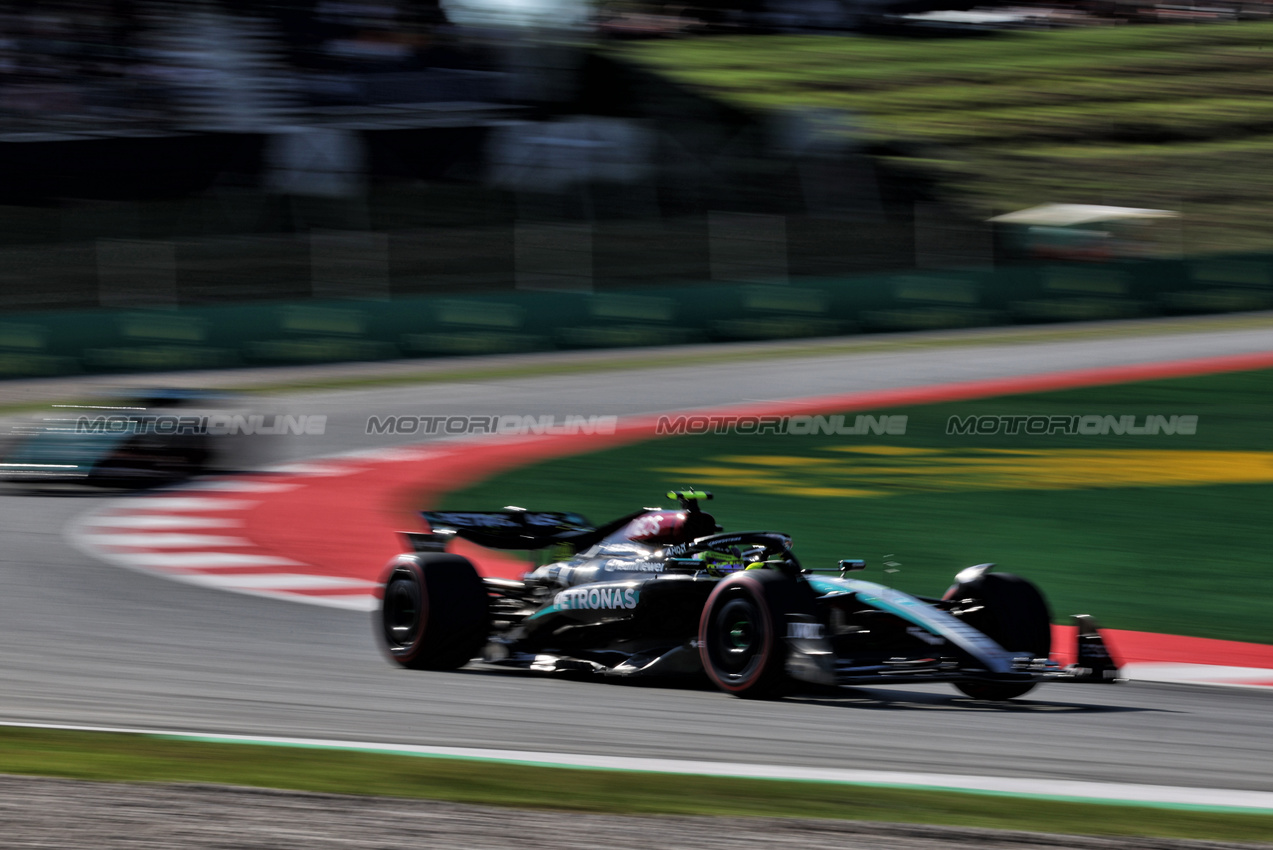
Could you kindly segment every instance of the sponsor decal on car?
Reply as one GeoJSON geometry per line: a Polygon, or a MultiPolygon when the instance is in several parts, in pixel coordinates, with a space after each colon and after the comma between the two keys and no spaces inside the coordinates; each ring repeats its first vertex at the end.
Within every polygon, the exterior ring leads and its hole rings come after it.
{"type": "Polygon", "coordinates": [[[431,515],[440,525],[452,525],[458,527],[477,527],[510,528],[517,527],[521,524],[510,514],[498,513],[471,513],[439,512],[431,515]]]}
{"type": "Polygon", "coordinates": [[[514,529],[526,526],[555,529],[570,529],[582,527],[584,520],[577,515],[552,512],[530,512],[518,509],[504,512],[424,512],[424,515],[431,523],[458,528],[481,528],[514,529]]]}
{"type": "Polygon", "coordinates": [[[639,598],[639,591],[633,587],[582,587],[563,590],[555,596],[554,605],[561,610],[578,610],[582,609],[599,610],[618,610],[635,608],[639,598]]]}
{"type": "Polygon", "coordinates": [[[631,536],[637,538],[646,536],[655,535],[660,531],[661,524],[663,517],[660,515],[646,515],[638,518],[634,520],[630,528],[631,536]]]}
{"type": "Polygon", "coordinates": [[[647,572],[660,573],[664,571],[665,563],[658,561],[634,561],[616,558],[607,560],[604,564],[604,571],[609,572],[647,572]]]}
{"type": "Polygon", "coordinates": [[[640,544],[625,542],[610,542],[602,545],[600,549],[600,554],[607,555],[621,555],[625,554],[642,555],[646,554],[650,551],[648,547],[640,544]]]}
{"type": "Polygon", "coordinates": [[[824,629],[821,623],[814,622],[790,621],[788,624],[787,637],[791,639],[818,640],[824,638],[824,629]]]}

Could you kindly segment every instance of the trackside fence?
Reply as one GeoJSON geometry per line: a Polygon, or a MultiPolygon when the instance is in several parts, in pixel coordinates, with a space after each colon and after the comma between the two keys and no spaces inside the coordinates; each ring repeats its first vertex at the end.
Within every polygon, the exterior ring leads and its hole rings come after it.
{"type": "Polygon", "coordinates": [[[967,271],[917,271],[831,279],[793,278],[785,282],[717,283],[646,286],[630,291],[529,291],[375,299],[346,298],[154,308],[121,308],[0,314],[0,378],[272,365],[821,336],[858,333],[1242,311],[1273,308],[1273,255],[1243,255],[1184,260],[1143,260],[1101,264],[1069,263],[967,271]]]}

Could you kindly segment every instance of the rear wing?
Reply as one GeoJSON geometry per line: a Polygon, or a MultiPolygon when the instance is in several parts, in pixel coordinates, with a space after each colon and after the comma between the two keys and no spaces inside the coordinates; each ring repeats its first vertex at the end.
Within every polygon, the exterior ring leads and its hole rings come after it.
{"type": "Polygon", "coordinates": [[[420,514],[428,524],[433,535],[444,539],[453,535],[485,547],[499,549],[537,550],[560,544],[569,544],[577,548],[581,545],[590,545],[598,529],[578,514],[561,512],[534,512],[517,509],[507,509],[503,511],[484,512],[425,511],[420,514]]]}

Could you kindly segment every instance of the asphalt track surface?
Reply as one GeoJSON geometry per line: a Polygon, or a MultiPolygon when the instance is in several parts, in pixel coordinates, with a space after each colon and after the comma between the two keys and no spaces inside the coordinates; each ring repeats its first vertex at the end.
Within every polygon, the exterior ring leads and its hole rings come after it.
{"type": "MultiPolygon", "coordinates": [[[[63,530],[76,516],[114,496],[7,494],[0,504],[0,720],[198,730],[202,731],[795,765],[1112,781],[1270,791],[1273,782],[1273,693],[1167,685],[1047,685],[1008,707],[960,699],[949,686],[878,688],[801,696],[774,703],[740,701],[708,689],[565,680],[479,668],[450,673],[407,672],[380,659],[366,614],[233,595],[124,570],[87,558],[64,541],[63,530]]],[[[1104,366],[1273,350],[1273,330],[1252,330],[1012,345],[993,345],[733,363],[497,381],[315,393],[280,399],[287,411],[329,415],[325,437],[293,438],[286,451],[296,458],[387,446],[394,438],[364,436],[367,415],[488,414],[621,415],[1104,366]]]]}

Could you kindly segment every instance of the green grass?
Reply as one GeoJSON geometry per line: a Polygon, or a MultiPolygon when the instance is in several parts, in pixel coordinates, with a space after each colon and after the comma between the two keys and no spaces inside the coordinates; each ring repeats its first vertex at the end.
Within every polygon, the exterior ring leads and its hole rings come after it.
{"type": "MultiPolygon", "coordinates": [[[[1269,643],[1268,600],[1273,598],[1273,523],[1273,483],[1228,483],[1252,466],[1273,470],[1273,372],[1261,371],[1011,397],[886,411],[910,416],[906,436],[678,436],[517,469],[447,496],[442,506],[455,509],[491,509],[514,503],[533,509],[577,510],[599,522],[653,502],[669,487],[692,484],[711,487],[717,497],[710,509],[726,529],[767,528],[792,533],[804,564],[832,566],[843,557],[866,557],[870,576],[915,593],[940,593],[958,568],[990,560],[1039,582],[1050,597],[1056,616],[1089,612],[1110,627],[1269,643]],[[950,464],[994,465],[1020,456],[987,454],[984,449],[1043,450],[1050,465],[1039,476],[1064,475],[1067,467],[1051,453],[1060,450],[1165,450],[1173,454],[1151,456],[1150,470],[1195,468],[1190,486],[1130,486],[1120,481],[1083,479],[1079,489],[1043,489],[1039,479],[987,485],[975,472],[949,472],[950,464]],[[1001,414],[1088,415],[1197,414],[1201,419],[1195,436],[947,436],[944,429],[949,415],[1001,414]],[[836,450],[865,444],[941,451],[902,457],[864,455],[836,450]],[[808,494],[809,488],[865,488],[881,495],[853,497],[808,494]],[[885,554],[902,564],[899,573],[880,573],[885,554]],[[1230,452],[1269,452],[1232,463],[1230,452]]],[[[1084,459],[1080,475],[1124,474],[1128,461],[1119,457],[1103,472],[1100,458],[1084,459]]],[[[1016,467],[995,468],[988,474],[1001,476],[1016,467]]]]}
{"type": "Polygon", "coordinates": [[[981,217],[1047,202],[1101,203],[1182,210],[1187,215],[1183,247],[1186,253],[1269,249],[1268,199],[1273,192],[1273,111],[1267,101],[1273,86],[1273,22],[1186,27],[1135,26],[1005,34],[992,38],[919,40],[881,37],[751,36],[675,40],[616,48],[617,54],[749,111],[765,111],[801,106],[841,109],[856,118],[847,133],[870,143],[904,143],[911,153],[895,160],[934,177],[945,200],[981,217]]]}
{"type": "Polygon", "coordinates": [[[582,770],[317,749],[209,743],[122,734],[0,728],[0,773],[108,781],[210,783],[334,793],[419,798],[499,806],[577,811],[751,817],[767,816],[903,822],[1071,833],[1150,836],[1239,841],[1269,841],[1273,836],[1273,816],[1054,801],[939,791],[906,790],[825,783],[716,778],[613,771],[582,770]]]}

